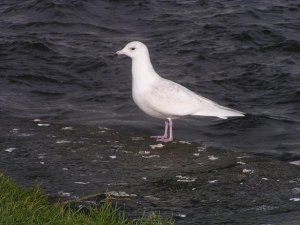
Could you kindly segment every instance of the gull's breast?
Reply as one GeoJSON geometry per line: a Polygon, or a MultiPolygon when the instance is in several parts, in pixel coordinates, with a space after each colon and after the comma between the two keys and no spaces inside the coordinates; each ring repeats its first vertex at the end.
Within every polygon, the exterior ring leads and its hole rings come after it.
{"type": "Polygon", "coordinates": [[[133,90],[132,95],[134,101],[139,108],[144,112],[149,115],[153,117],[158,118],[164,119],[168,117],[167,116],[162,114],[156,110],[149,104],[149,100],[146,96],[148,95],[144,94],[146,93],[140,92],[133,90]]]}

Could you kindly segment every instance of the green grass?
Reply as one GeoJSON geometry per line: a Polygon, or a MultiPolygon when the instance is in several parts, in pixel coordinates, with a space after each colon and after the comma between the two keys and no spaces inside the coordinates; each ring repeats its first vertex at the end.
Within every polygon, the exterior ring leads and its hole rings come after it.
{"type": "Polygon", "coordinates": [[[105,203],[100,209],[92,209],[90,213],[86,214],[69,210],[63,204],[50,204],[46,196],[38,187],[28,188],[24,188],[17,185],[9,178],[0,173],[0,224],[3,225],[68,225],[143,225],[172,225],[175,223],[165,220],[164,222],[159,216],[145,217],[134,220],[130,220],[125,218],[124,214],[118,212],[117,209],[112,207],[109,202],[105,203]]]}

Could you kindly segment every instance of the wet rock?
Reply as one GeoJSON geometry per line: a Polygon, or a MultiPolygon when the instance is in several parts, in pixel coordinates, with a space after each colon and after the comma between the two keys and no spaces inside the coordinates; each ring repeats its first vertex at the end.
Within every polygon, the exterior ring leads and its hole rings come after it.
{"type": "Polygon", "coordinates": [[[65,129],[69,124],[57,124],[46,121],[38,121],[10,118],[0,118],[1,125],[0,136],[0,170],[10,176],[21,185],[31,186],[37,183],[51,196],[53,201],[68,201],[71,208],[75,208],[88,213],[89,207],[101,205],[107,199],[122,207],[129,216],[141,216],[145,212],[159,212],[162,216],[174,218],[178,224],[292,224],[300,220],[299,190],[300,186],[300,167],[283,162],[260,156],[218,149],[184,141],[176,141],[169,143],[157,143],[152,139],[136,134],[134,138],[126,134],[121,134],[113,130],[101,127],[76,126],[72,125],[72,129],[65,129]],[[19,136],[19,132],[32,134],[29,136],[19,136]],[[17,149],[9,152],[4,151],[12,147],[17,149]],[[51,124],[51,126],[39,126],[37,124],[51,124]],[[17,127],[18,131],[10,132],[17,127]]]}
{"type": "Polygon", "coordinates": [[[300,195],[300,188],[293,188],[292,191],[293,194],[296,195],[300,195]]]}

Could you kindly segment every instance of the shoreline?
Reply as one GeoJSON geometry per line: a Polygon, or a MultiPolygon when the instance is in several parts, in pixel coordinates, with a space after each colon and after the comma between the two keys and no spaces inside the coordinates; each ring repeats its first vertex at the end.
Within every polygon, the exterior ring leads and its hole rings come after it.
{"type": "Polygon", "coordinates": [[[298,201],[300,194],[300,167],[266,157],[236,151],[224,150],[184,141],[175,141],[171,143],[160,143],[140,135],[133,136],[103,127],[73,126],[62,124],[53,124],[45,121],[11,118],[2,119],[0,162],[0,169],[15,180],[20,185],[30,187],[37,183],[56,201],[71,201],[76,209],[80,204],[88,208],[93,201],[96,205],[106,196],[113,198],[116,203],[123,206],[126,214],[131,218],[139,217],[145,212],[159,212],[161,216],[168,218],[172,215],[178,224],[216,224],[231,221],[238,224],[261,223],[278,223],[284,219],[285,224],[292,224],[292,220],[296,218],[300,219],[300,205],[298,201]]]}

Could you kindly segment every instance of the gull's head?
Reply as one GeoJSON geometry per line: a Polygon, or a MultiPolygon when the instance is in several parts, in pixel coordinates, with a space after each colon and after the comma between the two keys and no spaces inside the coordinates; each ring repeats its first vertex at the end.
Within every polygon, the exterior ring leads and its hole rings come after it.
{"type": "Polygon", "coordinates": [[[137,41],[134,41],[129,43],[121,50],[116,52],[117,55],[124,55],[128,56],[133,59],[139,57],[144,56],[142,55],[147,55],[149,54],[146,45],[141,42],[137,41]]]}

